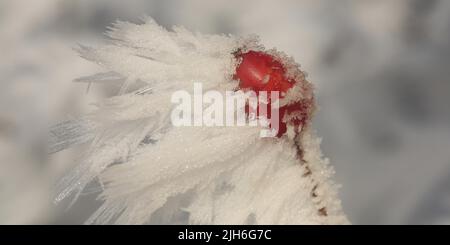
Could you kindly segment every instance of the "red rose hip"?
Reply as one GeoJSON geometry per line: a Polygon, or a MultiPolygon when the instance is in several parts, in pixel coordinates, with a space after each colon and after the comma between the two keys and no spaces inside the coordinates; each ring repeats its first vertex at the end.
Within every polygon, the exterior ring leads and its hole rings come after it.
{"type": "MultiPolygon", "coordinates": [[[[239,80],[239,88],[245,90],[254,90],[258,95],[260,91],[266,91],[269,93],[272,91],[278,91],[280,94],[280,98],[283,99],[286,93],[296,85],[307,81],[297,81],[286,76],[286,69],[284,65],[272,55],[262,51],[249,51],[244,53],[238,53],[234,56],[240,60],[240,62],[236,69],[235,79],[239,80]]],[[[312,104],[312,99],[299,99],[299,100],[280,107],[279,110],[279,125],[277,137],[280,137],[287,132],[287,124],[290,124],[295,127],[297,133],[306,122],[311,111],[312,104]],[[296,115],[292,117],[292,119],[286,121],[282,119],[287,115],[296,115]]],[[[270,117],[270,108],[268,108],[268,117],[270,117]]],[[[302,95],[297,96],[302,97],[302,95]]]]}

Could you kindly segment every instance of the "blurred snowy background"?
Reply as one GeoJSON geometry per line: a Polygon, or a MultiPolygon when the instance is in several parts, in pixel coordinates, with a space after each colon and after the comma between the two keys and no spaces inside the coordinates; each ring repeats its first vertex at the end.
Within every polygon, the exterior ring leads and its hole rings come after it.
{"type": "Polygon", "coordinates": [[[87,94],[85,85],[71,82],[75,78],[95,73],[100,68],[78,57],[72,49],[77,43],[88,44],[102,42],[102,34],[115,19],[136,21],[143,15],[150,15],[167,28],[178,23],[192,30],[208,33],[259,34],[266,47],[275,47],[293,56],[309,74],[309,79],[316,84],[320,111],[316,114],[315,126],[323,140],[323,150],[336,169],[336,181],[342,184],[341,193],[344,209],[353,224],[450,224],[450,0],[402,0],[238,1],[225,1],[130,0],[125,2],[120,0],[40,0],[32,1],[0,0],[0,224],[81,224],[99,204],[94,200],[97,192],[88,193],[68,211],[64,205],[53,205],[53,183],[72,165],[77,156],[76,151],[64,152],[48,157],[46,151],[48,125],[80,115],[92,108],[89,104],[99,97],[111,95],[112,91],[100,86],[93,88],[87,94]]]}

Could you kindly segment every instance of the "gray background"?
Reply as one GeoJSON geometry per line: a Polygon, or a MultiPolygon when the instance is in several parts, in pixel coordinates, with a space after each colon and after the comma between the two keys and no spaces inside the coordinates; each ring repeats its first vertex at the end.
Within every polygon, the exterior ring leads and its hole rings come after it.
{"type": "Polygon", "coordinates": [[[48,125],[82,114],[95,99],[111,95],[112,91],[101,86],[93,88],[87,95],[85,85],[72,83],[72,79],[97,72],[99,68],[79,58],[72,49],[77,43],[90,44],[100,43],[105,28],[117,19],[135,21],[144,15],[150,15],[167,28],[175,24],[206,33],[259,34],[266,47],[275,47],[293,56],[309,74],[309,79],[317,85],[316,93],[320,107],[315,119],[315,127],[323,138],[323,150],[336,169],[336,181],[342,184],[341,193],[344,208],[353,224],[450,224],[450,218],[450,13],[450,0],[371,0],[269,1],[194,1],[104,0],[44,0],[30,1],[0,0],[0,224],[79,224],[99,205],[94,199],[97,194],[95,185],[71,209],[65,210],[67,203],[53,205],[53,183],[72,165],[77,156],[77,150],[64,152],[48,157],[45,149],[48,125]]]}

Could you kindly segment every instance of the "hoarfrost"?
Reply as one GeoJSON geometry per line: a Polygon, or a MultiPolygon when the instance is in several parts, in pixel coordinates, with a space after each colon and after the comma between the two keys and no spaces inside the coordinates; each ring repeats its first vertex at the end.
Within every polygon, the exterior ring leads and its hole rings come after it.
{"type": "MultiPolygon", "coordinates": [[[[80,46],[78,50],[81,56],[104,67],[108,72],[78,79],[77,81],[90,83],[121,82],[122,88],[117,96],[99,102],[96,110],[81,120],[62,123],[51,129],[53,133],[51,151],[58,151],[76,144],[90,144],[89,150],[75,169],[60,181],[57,202],[73,194],[78,196],[90,181],[98,178],[103,188],[99,198],[105,201],[86,223],[108,223],[131,224],[157,223],[224,224],[245,224],[249,222],[260,224],[348,224],[347,220],[342,211],[335,184],[330,180],[333,172],[326,159],[322,157],[318,139],[308,126],[299,137],[259,138],[260,129],[256,127],[173,127],[170,121],[170,114],[174,105],[170,102],[171,94],[178,89],[192,92],[194,82],[201,82],[205,91],[213,89],[224,92],[238,87],[238,82],[232,79],[237,62],[232,54],[238,50],[263,50],[256,37],[240,38],[223,35],[204,35],[190,32],[182,27],[174,27],[172,32],[159,26],[150,18],[145,18],[141,25],[118,21],[108,32],[109,44],[96,48],[80,46]],[[146,84],[134,89],[130,85],[139,80],[146,84]],[[299,160],[298,145],[302,147],[303,157],[299,160]],[[186,215],[175,215],[182,212],[186,215]]],[[[294,72],[294,62],[277,52],[277,57],[281,57],[288,68],[288,76],[298,79],[304,79],[304,75],[294,72]]],[[[288,95],[288,103],[296,96],[288,95]]]]}

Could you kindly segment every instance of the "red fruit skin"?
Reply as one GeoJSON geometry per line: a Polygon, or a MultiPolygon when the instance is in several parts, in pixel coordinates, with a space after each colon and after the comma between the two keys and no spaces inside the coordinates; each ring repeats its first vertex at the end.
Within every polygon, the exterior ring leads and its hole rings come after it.
{"type": "Polygon", "coordinates": [[[293,82],[288,80],[284,77],[285,71],[284,66],[270,55],[266,53],[258,51],[251,51],[238,55],[238,57],[243,59],[236,70],[236,76],[240,81],[239,85],[241,89],[251,89],[256,92],[263,91],[274,91],[285,92],[293,86],[293,82]]]}
{"type": "MultiPolygon", "coordinates": [[[[242,62],[236,67],[235,79],[239,80],[239,88],[245,90],[254,90],[257,94],[261,91],[268,91],[266,92],[277,91],[280,93],[280,98],[283,98],[285,93],[295,85],[298,81],[286,78],[285,74],[286,70],[282,63],[277,60],[271,55],[261,51],[249,51],[245,53],[239,53],[235,55],[242,62]]],[[[304,125],[309,115],[308,115],[310,103],[300,101],[279,108],[279,127],[277,137],[280,137],[285,134],[287,130],[287,126],[285,122],[281,122],[284,116],[295,112],[300,112],[301,117],[294,119],[286,123],[292,124],[297,129],[304,125]]],[[[267,118],[270,118],[270,113],[271,109],[269,106],[267,118]]]]}

